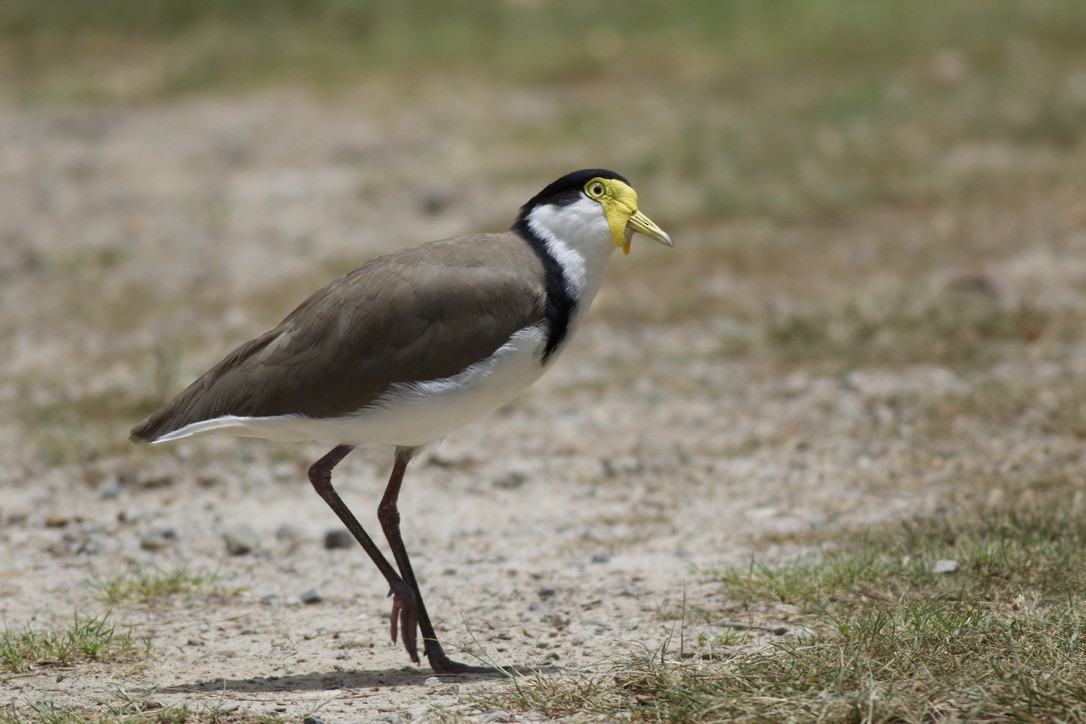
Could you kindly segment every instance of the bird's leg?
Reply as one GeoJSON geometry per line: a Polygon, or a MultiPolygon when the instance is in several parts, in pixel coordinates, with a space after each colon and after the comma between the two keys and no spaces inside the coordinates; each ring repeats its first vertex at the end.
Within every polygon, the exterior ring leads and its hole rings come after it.
{"type": "Polygon", "coordinates": [[[352,445],[339,445],[309,467],[309,478],[315,490],[332,509],[360,544],[388,582],[393,600],[393,608],[391,620],[391,636],[395,643],[397,636],[397,623],[399,623],[404,646],[414,663],[419,663],[416,632],[418,623],[415,614],[421,607],[416,604],[415,586],[407,583],[395,570],[341,499],[331,484],[331,474],[334,467],[354,449],[352,445]]]}
{"type": "MultiPolygon", "coordinates": [[[[393,469],[378,510],[378,517],[402,577],[413,591],[418,624],[423,635],[424,653],[434,671],[440,674],[494,673],[495,668],[466,665],[449,659],[442,649],[430,620],[400,532],[400,516],[397,505],[398,497],[407,465],[418,448],[412,447],[397,447],[393,469]]],[[[394,608],[393,616],[397,615],[394,608]]]]}

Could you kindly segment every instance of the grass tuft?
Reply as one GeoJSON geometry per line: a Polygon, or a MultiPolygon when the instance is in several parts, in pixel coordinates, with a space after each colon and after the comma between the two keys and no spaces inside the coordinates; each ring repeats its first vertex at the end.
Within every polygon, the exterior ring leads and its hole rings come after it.
{"type": "Polygon", "coordinates": [[[131,632],[118,632],[109,621],[109,612],[99,617],[81,618],[77,613],[70,628],[15,631],[7,629],[0,633],[0,670],[18,673],[25,672],[37,667],[56,666],[68,666],[83,662],[125,659],[138,651],[147,651],[150,646],[149,642],[137,643],[131,632]]]}
{"type": "Polygon", "coordinates": [[[92,587],[98,590],[104,602],[110,605],[135,602],[145,604],[153,604],[180,593],[199,593],[222,598],[238,594],[239,589],[230,589],[222,585],[216,573],[195,573],[183,567],[168,572],[157,568],[133,568],[126,572],[109,579],[91,582],[92,587]]]}

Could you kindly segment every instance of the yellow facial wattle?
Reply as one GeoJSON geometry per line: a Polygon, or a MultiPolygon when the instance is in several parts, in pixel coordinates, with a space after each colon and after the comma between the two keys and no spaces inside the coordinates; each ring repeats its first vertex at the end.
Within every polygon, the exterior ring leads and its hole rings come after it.
{"type": "Polygon", "coordinates": [[[638,201],[636,192],[628,185],[616,179],[606,178],[595,178],[588,182],[584,188],[589,197],[599,201],[603,209],[615,246],[623,249],[624,254],[629,254],[633,232],[641,233],[667,246],[673,246],[669,236],[644,214],[638,210],[638,201]]]}

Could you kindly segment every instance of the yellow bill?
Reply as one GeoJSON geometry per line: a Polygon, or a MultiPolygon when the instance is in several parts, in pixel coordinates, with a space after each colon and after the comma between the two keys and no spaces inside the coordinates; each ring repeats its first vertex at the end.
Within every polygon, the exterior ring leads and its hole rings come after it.
{"type": "Polygon", "coordinates": [[[642,212],[638,209],[629,218],[625,230],[622,247],[624,254],[629,254],[632,236],[634,232],[640,233],[668,247],[674,247],[674,244],[666,233],[642,212]]]}

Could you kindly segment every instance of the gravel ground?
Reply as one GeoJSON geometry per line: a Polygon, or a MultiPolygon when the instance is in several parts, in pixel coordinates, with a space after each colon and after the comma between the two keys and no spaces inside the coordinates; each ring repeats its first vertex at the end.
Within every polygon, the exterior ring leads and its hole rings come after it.
{"type": "MultiPolygon", "coordinates": [[[[57,626],[106,609],[94,584],[136,569],[216,573],[215,591],[197,588],[151,604],[121,603],[112,608],[112,622],[153,643],[153,653],[133,659],[2,675],[1,705],[43,700],[86,705],[119,689],[165,704],[300,717],[316,710],[324,722],[422,717],[435,706],[483,720],[469,698],[509,685],[501,679],[434,680],[388,639],[386,587],[361,550],[324,545],[337,520],[308,486],[304,469],[326,450],[228,438],[143,451],[127,447],[126,432],[163,390],[176,391],[235,344],[273,325],[307,290],[381,251],[466,231],[506,227],[518,204],[549,179],[526,176],[483,190],[471,180],[519,163],[516,157],[477,153],[486,139],[457,142],[433,133],[450,119],[379,110],[380,100],[329,103],[289,94],[108,109],[0,109],[0,329],[6,350],[0,363],[0,399],[11,413],[0,424],[0,617],[9,628],[57,626]]],[[[924,364],[831,376],[768,373],[751,360],[727,356],[729,326],[706,319],[655,324],[595,315],[553,372],[509,407],[428,450],[409,469],[401,504],[404,535],[437,629],[458,655],[557,671],[605,666],[637,647],[656,648],[676,634],[682,599],[713,614],[685,623],[684,639],[721,634],[755,614],[730,606],[698,571],[760,560],[791,560],[832,531],[892,521],[946,506],[965,471],[987,470],[997,497],[1001,471],[1080,473],[1076,437],[1054,433],[1043,440],[967,418],[954,423],[948,440],[971,447],[968,463],[940,450],[914,411],[962,394],[970,384],[948,369],[924,364]]],[[[377,530],[375,510],[392,460],[389,449],[358,450],[337,469],[338,488],[368,529],[377,530]]],[[[633,250],[664,266],[683,252],[683,228],[673,228],[675,252],[643,244],[633,250]]],[[[547,112],[546,97],[508,103],[509,115],[547,112]]],[[[642,205],[667,228],[668,211],[642,190],[642,205]]],[[[1081,353],[1052,375],[1083,374],[1081,353]]],[[[474,121],[464,105],[448,111],[467,129],[474,121]]]]}

